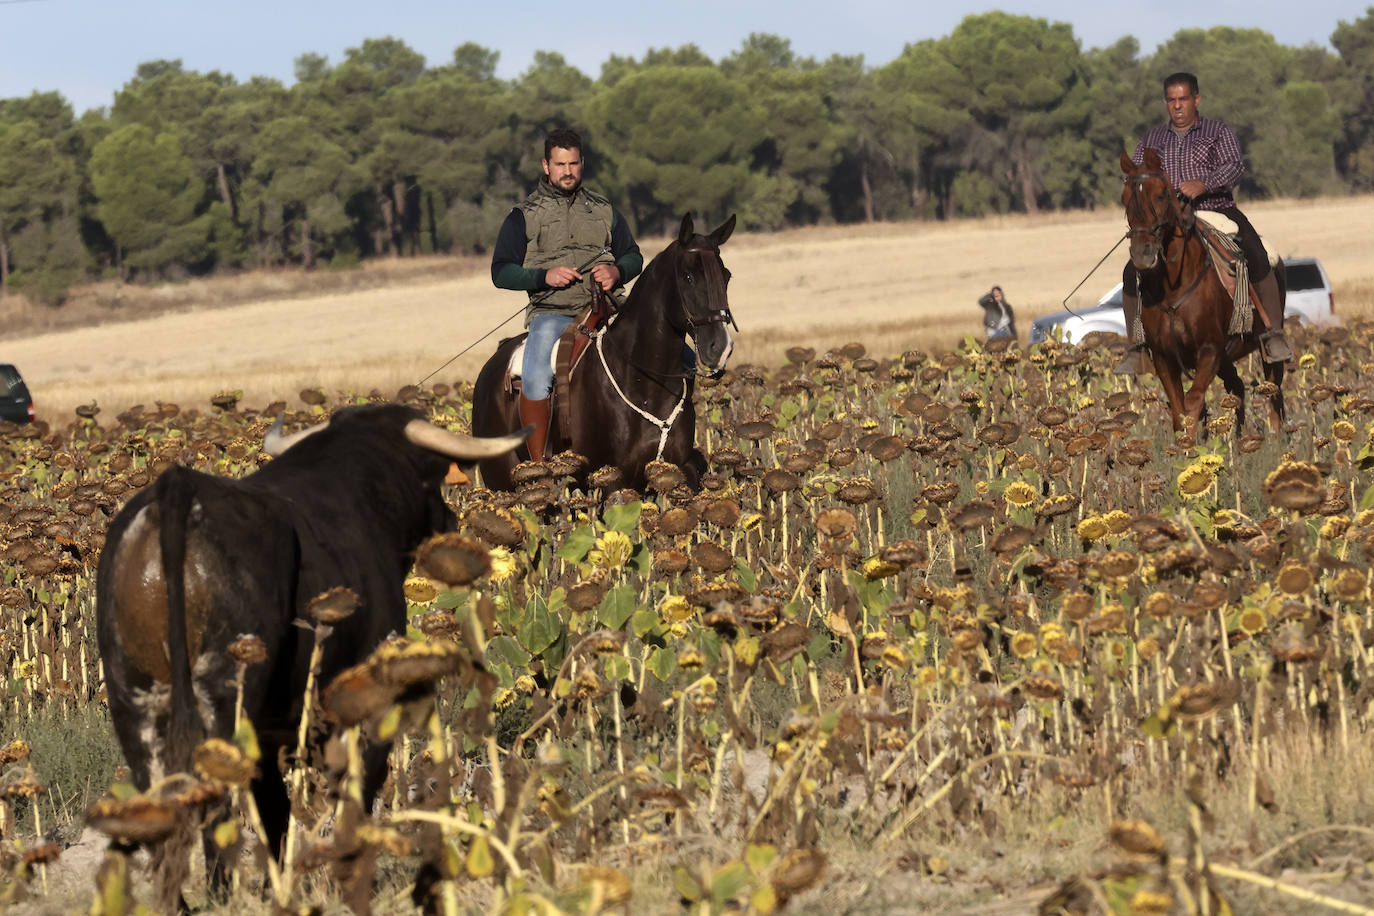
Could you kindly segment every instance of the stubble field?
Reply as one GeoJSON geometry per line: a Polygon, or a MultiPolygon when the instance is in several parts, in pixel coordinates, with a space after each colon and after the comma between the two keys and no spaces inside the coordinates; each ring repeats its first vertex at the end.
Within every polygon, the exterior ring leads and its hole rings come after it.
{"type": "MultiPolygon", "coordinates": [[[[520,331],[519,317],[447,366],[446,362],[520,309],[521,295],[493,288],[485,260],[428,258],[416,263],[376,265],[361,273],[368,289],[313,294],[308,276],[272,274],[168,286],[144,294],[102,286],[71,308],[105,322],[97,327],[9,336],[0,359],[19,365],[44,415],[69,416],[72,408],[95,400],[113,411],[159,398],[197,404],[221,391],[242,389],[249,404],[288,398],[304,387],[389,393],[434,373],[433,381],[471,380],[500,337],[520,331]]],[[[1104,212],[993,218],[944,224],[891,224],[812,229],[764,235],[738,234],[724,250],[732,274],[731,303],[741,328],[736,363],[777,364],[785,347],[798,344],[827,348],[856,340],[880,354],[951,346],[967,334],[982,335],[977,298],[995,283],[1006,288],[1024,340],[1031,318],[1054,310],[1124,232],[1124,219],[1114,207],[1104,212]]],[[[1318,256],[1334,280],[1339,312],[1358,315],[1374,309],[1374,260],[1368,240],[1374,228],[1374,200],[1352,198],[1254,204],[1246,212],[1280,254],[1318,256]]],[[[1089,305],[1119,280],[1124,256],[1119,248],[1070,301],[1071,306],[1089,305]]],[[[647,260],[663,248],[665,238],[640,239],[647,260]]],[[[350,282],[327,272],[317,284],[331,291],[350,282]]]]}
{"type": "MultiPolygon", "coordinates": [[[[712,469],[701,494],[684,493],[662,467],[645,493],[570,492],[557,468],[513,497],[457,488],[448,494],[471,552],[488,558],[476,581],[408,580],[409,641],[387,651],[447,658],[434,708],[381,706],[350,734],[417,727],[396,744],[381,804],[360,812],[343,764],[296,770],[294,882],[268,873],[247,811],[220,838],[238,863],[230,902],[212,903],[197,872],[185,889],[192,907],[213,913],[342,912],[344,899],[381,914],[411,913],[410,883],[422,861],[438,876],[431,912],[584,913],[1371,913],[1374,855],[1374,488],[1374,260],[1358,242],[1368,200],[1249,208],[1280,252],[1320,256],[1334,279],[1344,330],[1298,331],[1283,434],[1235,426],[1234,407],[1214,392],[1208,426],[1176,439],[1153,380],[1114,377],[1105,349],[962,347],[979,329],[975,298],[993,282],[1005,286],[1021,320],[1051,309],[1123,231],[1115,214],[747,236],[726,245],[742,367],[700,388],[701,436],[712,469]]],[[[86,812],[110,791],[94,826],[145,833],[200,817],[258,765],[247,735],[222,752],[229,762],[138,795],[121,781],[93,643],[93,572],[110,515],[173,461],[232,477],[251,472],[274,399],[297,427],[373,388],[390,397],[516,308],[475,263],[460,277],[436,280],[430,266],[367,291],[209,307],[210,287],[176,289],[188,312],[12,341],[3,359],[20,364],[51,427],[43,437],[0,434],[0,909],[29,914],[114,913],[157,902],[139,855],[109,854],[86,812]]],[[[412,395],[436,417],[462,424],[477,353],[412,395]]],[[[1105,267],[1082,304],[1115,282],[1105,267]]],[[[315,716],[332,714],[328,691],[312,703],[315,716]]]]}

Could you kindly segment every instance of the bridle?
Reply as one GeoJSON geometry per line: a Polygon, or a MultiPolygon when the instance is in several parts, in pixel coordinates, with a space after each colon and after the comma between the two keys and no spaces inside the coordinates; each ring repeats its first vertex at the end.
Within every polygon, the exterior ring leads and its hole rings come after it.
{"type": "MultiPolygon", "coordinates": [[[[1182,214],[1178,211],[1177,202],[1171,202],[1173,206],[1167,207],[1165,215],[1148,227],[1130,226],[1127,234],[1133,239],[1139,235],[1144,235],[1156,243],[1161,250],[1161,258],[1167,263],[1174,263],[1162,254],[1167,248],[1164,230],[1182,224],[1182,214]]],[[[1122,181],[1133,186],[1133,193],[1131,199],[1135,212],[1131,213],[1128,208],[1128,220],[1132,216],[1143,222],[1149,218],[1142,199],[1144,195],[1143,185],[1146,180],[1157,178],[1163,181],[1167,187],[1171,187],[1167,176],[1161,172],[1145,172],[1126,176],[1122,181]]]]}
{"type": "MultiPolygon", "coordinates": [[[[1129,227],[1130,217],[1134,216],[1142,222],[1149,218],[1142,201],[1144,181],[1154,178],[1164,181],[1166,188],[1172,188],[1168,178],[1164,173],[1151,171],[1126,176],[1122,181],[1133,186],[1132,202],[1135,209],[1134,214],[1128,209],[1128,238],[1144,234],[1160,247],[1159,259],[1164,265],[1177,263],[1184,253],[1181,249],[1172,259],[1167,256],[1166,228],[1183,227],[1184,217],[1180,209],[1177,197],[1171,199],[1165,215],[1149,227],[1129,227]]],[[[1176,295],[1172,303],[1166,307],[1171,316],[1192,294],[1206,275],[1206,271],[1199,271],[1190,284],[1176,295]]],[[[1139,271],[1137,271],[1137,284],[1139,281],[1139,271]]]]}
{"type": "MultiPolygon", "coordinates": [[[[653,372],[630,362],[636,370],[649,377],[681,379],[681,391],[673,407],[666,417],[660,418],[634,402],[621,387],[606,358],[603,342],[607,331],[616,316],[612,316],[611,320],[593,333],[597,353],[604,373],[616,394],[627,407],[660,431],[655,460],[662,460],[671,430],[689,402],[688,376],[653,372]]],[[[679,304],[683,320],[689,330],[680,329],[670,318],[670,325],[676,330],[681,330],[685,337],[689,333],[694,337],[697,329],[728,322],[738,331],[738,327],[728,306],[710,310],[700,319],[694,317],[687,308],[685,297],[679,296],[679,304]]],[[[725,300],[725,283],[727,271],[720,259],[718,246],[682,246],[682,251],[714,255],[715,276],[707,277],[707,281],[719,284],[718,292],[721,300],[725,300]]],[[[686,278],[688,283],[695,283],[690,270],[686,278]]]]}
{"type": "MultiPolygon", "coordinates": [[[[739,328],[727,304],[721,308],[708,310],[704,317],[698,319],[689,311],[684,298],[680,303],[683,319],[688,328],[683,332],[694,335],[697,329],[707,327],[711,325],[729,323],[737,333],[739,328]]],[[[719,255],[718,246],[691,245],[682,247],[682,251],[700,254],[709,254],[714,256],[714,264],[719,266],[720,275],[720,298],[725,301],[725,277],[726,271],[719,255]]],[[[693,276],[689,270],[686,276],[687,283],[694,283],[693,276]]]]}

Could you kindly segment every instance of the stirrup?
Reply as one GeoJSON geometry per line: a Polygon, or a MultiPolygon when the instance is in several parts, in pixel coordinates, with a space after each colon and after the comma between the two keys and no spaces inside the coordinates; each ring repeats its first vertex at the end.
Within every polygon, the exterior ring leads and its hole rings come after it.
{"type": "Polygon", "coordinates": [[[1294,355],[1282,327],[1265,332],[1260,338],[1261,356],[1266,363],[1283,363],[1292,359],[1294,355]]]}
{"type": "Polygon", "coordinates": [[[1147,350],[1147,346],[1142,343],[1130,345],[1113,369],[1114,374],[1127,375],[1141,374],[1144,370],[1142,359],[1147,350]]]}

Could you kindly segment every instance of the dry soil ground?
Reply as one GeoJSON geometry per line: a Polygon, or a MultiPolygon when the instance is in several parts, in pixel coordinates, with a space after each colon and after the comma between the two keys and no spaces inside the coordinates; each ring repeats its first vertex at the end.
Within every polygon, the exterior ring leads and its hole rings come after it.
{"type": "MultiPolygon", "coordinates": [[[[434,373],[434,381],[471,380],[500,337],[521,329],[517,319],[446,367],[445,362],[521,308],[518,294],[494,289],[481,261],[433,259],[418,269],[362,291],[317,293],[296,282],[248,303],[212,283],[197,291],[192,283],[170,290],[195,305],[143,318],[10,338],[0,359],[20,366],[42,413],[63,418],[75,405],[95,401],[105,410],[174,397],[184,404],[201,404],[218,391],[243,389],[245,404],[260,405],[317,384],[333,390],[390,391],[434,373]]],[[[952,344],[965,334],[982,332],[976,298],[994,283],[1005,287],[1024,335],[1033,316],[1053,311],[1125,231],[1121,211],[1001,217],[944,224],[914,223],[822,228],[767,234],[738,234],[723,250],[732,273],[731,304],[741,329],[736,361],[777,363],[785,347],[800,343],[821,348],[857,339],[879,354],[952,344]]],[[[1369,197],[1260,203],[1246,209],[1279,253],[1319,256],[1333,279],[1341,313],[1374,310],[1374,207],[1369,197]]],[[[1125,256],[1118,249],[1069,303],[1089,305],[1116,282],[1125,256]]],[[[666,239],[641,239],[647,257],[662,249],[666,239]]]]}

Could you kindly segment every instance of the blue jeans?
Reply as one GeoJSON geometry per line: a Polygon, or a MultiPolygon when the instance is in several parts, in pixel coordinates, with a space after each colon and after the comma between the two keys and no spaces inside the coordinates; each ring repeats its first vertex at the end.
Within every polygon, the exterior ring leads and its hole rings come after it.
{"type": "Polygon", "coordinates": [[[553,384],[553,375],[551,364],[553,351],[561,334],[574,321],[575,316],[546,313],[535,314],[530,321],[523,359],[521,389],[523,396],[532,400],[541,400],[550,396],[553,384]]]}
{"type": "Polygon", "coordinates": [[[558,345],[558,339],[573,321],[573,314],[544,314],[537,314],[529,322],[529,336],[525,340],[525,360],[521,365],[519,386],[523,395],[533,401],[543,401],[554,388],[554,370],[551,365],[554,358],[554,347],[558,345]]]}

